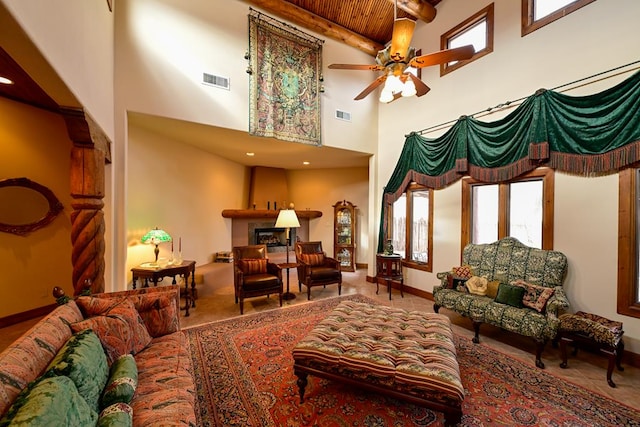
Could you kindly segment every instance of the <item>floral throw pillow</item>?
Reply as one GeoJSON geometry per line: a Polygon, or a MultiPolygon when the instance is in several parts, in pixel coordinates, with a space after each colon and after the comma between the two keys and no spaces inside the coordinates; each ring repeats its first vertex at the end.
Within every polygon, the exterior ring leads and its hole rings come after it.
{"type": "Polygon", "coordinates": [[[88,316],[94,316],[71,325],[73,331],[79,331],[85,329],[92,329],[98,336],[105,350],[110,366],[120,355],[129,353],[136,354],[147,346],[152,339],[143,321],[133,303],[128,299],[123,299],[107,302],[94,300],[109,300],[90,297],[80,297],[75,301],[88,316]],[[108,307],[104,312],[99,310],[108,307]]]}
{"type": "Polygon", "coordinates": [[[473,276],[466,281],[466,286],[471,294],[483,296],[486,295],[488,286],[488,281],[485,277],[473,276]]]}
{"type": "Polygon", "coordinates": [[[523,305],[527,307],[532,308],[539,312],[544,312],[547,302],[554,293],[554,288],[547,287],[531,284],[521,279],[519,279],[511,283],[514,285],[519,286],[525,289],[525,292],[523,298],[523,305]]]}

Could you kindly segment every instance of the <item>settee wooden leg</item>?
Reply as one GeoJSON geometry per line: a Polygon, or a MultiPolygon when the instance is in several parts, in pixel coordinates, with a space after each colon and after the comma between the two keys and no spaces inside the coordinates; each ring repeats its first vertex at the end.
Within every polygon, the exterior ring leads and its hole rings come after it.
{"type": "Polygon", "coordinates": [[[546,343],[546,339],[542,341],[536,341],[536,356],[535,365],[539,368],[544,370],[545,366],[541,359],[541,355],[544,349],[546,343]]]}
{"type": "Polygon", "coordinates": [[[474,336],[472,339],[472,341],[476,344],[480,343],[479,342],[479,331],[481,323],[482,322],[479,322],[473,321],[474,332],[475,332],[474,336]]]}

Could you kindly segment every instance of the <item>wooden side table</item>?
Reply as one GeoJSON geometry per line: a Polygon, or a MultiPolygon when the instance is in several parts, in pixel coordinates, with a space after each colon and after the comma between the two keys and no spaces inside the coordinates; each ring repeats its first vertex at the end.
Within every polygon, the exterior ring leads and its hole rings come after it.
{"type": "Polygon", "coordinates": [[[195,301],[197,298],[197,291],[195,285],[195,269],[196,261],[184,260],[180,265],[170,265],[162,268],[151,263],[144,263],[131,269],[132,275],[133,289],[136,289],[138,279],[141,279],[141,287],[148,287],[150,279],[155,286],[162,281],[164,277],[172,277],[172,284],[177,285],[176,276],[183,276],[185,284],[185,307],[180,309],[185,309],[185,317],[189,317],[189,307],[195,308],[195,301]],[[189,289],[189,278],[191,275],[191,289],[189,289]]]}
{"type": "Polygon", "coordinates": [[[290,292],[289,283],[289,270],[292,268],[296,268],[298,267],[298,263],[294,262],[292,263],[281,263],[276,265],[279,267],[282,271],[282,269],[286,269],[286,279],[287,287],[286,291],[283,295],[283,300],[288,300],[295,299],[296,295],[290,292]]]}
{"type": "Polygon", "coordinates": [[[378,294],[379,288],[379,281],[382,280],[387,284],[389,295],[389,300],[391,300],[391,293],[392,283],[395,282],[399,283],[401,297],[403,297],[403,285],[402,262],[402,257],[398,254],[391,255],[377,254],[376,257],[376,294],[378,294]]]}

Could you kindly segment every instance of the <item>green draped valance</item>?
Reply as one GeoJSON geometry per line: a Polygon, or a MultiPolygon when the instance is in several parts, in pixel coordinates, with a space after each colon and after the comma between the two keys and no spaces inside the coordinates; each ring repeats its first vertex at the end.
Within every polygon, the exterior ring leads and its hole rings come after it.
{"type": "Polygon", "coordinates": [[[462,116],[443,136],[436,138],[426,138],[414,132],[407,136],[400,158],[384,190],[378,244],[378,251],[382,251],[386,225],[385,207],[400,197],[411,181],[435,189],[444,188],[466,175],[485,182],[499,182],[511,179],[540,166],[547,166],[558,170],[581,175],[611,173],[640,160],[640,72],[636,72],[630,78],[611,88],[597,94],[573,97],[550,90],[540,90],[528,98],[512,112],[502,119],[491,122],[483,122],[472,117],[462,116]]]}

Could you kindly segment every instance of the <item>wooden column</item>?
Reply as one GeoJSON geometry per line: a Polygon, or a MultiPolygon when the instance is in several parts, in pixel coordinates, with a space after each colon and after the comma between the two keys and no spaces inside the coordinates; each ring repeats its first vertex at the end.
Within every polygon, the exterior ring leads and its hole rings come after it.
{"type": "Polygon", "coordinates": [[[105,161],[109,161],[109,141],[107,137],[83,109],[60,108],[66,122],[68,131],[74,145],[71,154],[71,194],[72,200],[71,227],[73,278],[74,295],[80,294],[90,282],[91,294],[105,291],[104,275],[105,267],[105,243],[104,239],[105,227],[103,207],[103,201],[105,189],[105,161]]]}

